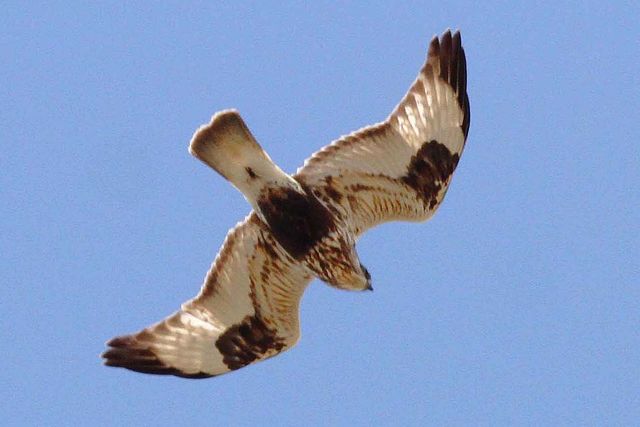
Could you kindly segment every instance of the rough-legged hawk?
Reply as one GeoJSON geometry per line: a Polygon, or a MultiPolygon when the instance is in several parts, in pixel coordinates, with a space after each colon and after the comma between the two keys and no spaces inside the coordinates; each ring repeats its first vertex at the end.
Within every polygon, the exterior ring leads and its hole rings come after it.
{"type": "Polygon", "coordinates": [[[113,338],[107,343],[110,348],[103,354],[106,365],[122,367],[139,372],[196,378],[220,375],[275,355],[293,346],[299,338],[299,302],[308,283],[316,277],[335,287],[350,290],[371,290],[370,276],[358,257],[355,247],[356,238],[369,228],[386,221],[396,220],[421,221],[428,219],[442,202],[464,147],[470,124],[469,100],[466,91],[466,60],[459,33],[447,32],[431,41],[426,62],[406,95],[386,120],[343,137],[312,155],[294,175],[288,175],[275,165],[256,141],[238,113],[232,109],[215,114],[210,123],[196,130],[190,145],[190,152],[231,182],[252,205],[253,211],[229,233],[206,278],[199,294],[166,319],[135,334],[113,338]]]}

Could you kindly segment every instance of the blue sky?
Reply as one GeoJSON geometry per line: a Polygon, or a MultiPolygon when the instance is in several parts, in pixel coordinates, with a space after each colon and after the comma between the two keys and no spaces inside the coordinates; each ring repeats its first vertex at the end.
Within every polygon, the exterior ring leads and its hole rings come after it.
{"type": "Polygon", "coordinates": [[[640,419],[640,307],[639,164],[640,58],[637,2],[444,2],[296,4],[181,2],[127,4],[8,2],[0,16],[0,247],[2,372],[0,376],[0,414],[7,425],[372,425],[538,425],[631,424],[640,419]],[[398,102],[422,65],[430,38],[449,27],[461,30],[467,57],[472,119],[468,143],[445,202],[433,220],[422,224],[390,223],[373,230],[359,242],[359,254],[373,276],[375,292],[367,294],[341,292],[314,281],[301,301],[302,340],[282,356],[221,377],[198,381],[143,375],[102,366],[98,357],[111,336],[138,330],[176,310],[182,302],[194,296],[228,229],[248,213],[248,205],[236,190],[186,152],[191,133],[217,110],[237,107],[260,142],[283,169],[293,171],[312,152],[341,135],[384,118],[398,102]]]}

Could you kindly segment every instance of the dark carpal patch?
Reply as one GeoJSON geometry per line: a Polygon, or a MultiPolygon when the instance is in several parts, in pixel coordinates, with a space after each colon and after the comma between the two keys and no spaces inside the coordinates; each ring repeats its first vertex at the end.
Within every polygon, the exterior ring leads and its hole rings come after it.
{"type": "Polygon", "coordinates": [[[285,345],[279,337],[270,329],[265,324],[258,316],[246,316],[243,321],[231,327],[217,339],[215,346],[223,356],[223,362],[232,370],[241,368],[259,359],[270,350],[280,351],[285,345]]]}
{"type": "Polygon", "coordinates": [[[429,209],[433,209],[438,203],[437,196],[443,186],[455,170],[459,160],[459,156],[457,153],[452,155],[450,150],[444,145],[434,140],[424,143],[420,149],[412,158],[408,167],[407,174],[403,179],[405,183],[415,189],[429,209]]]}
{"type": "Polygon", "coordinates": [[[308,190],[306,195],[289,188],[273,188],[266,191],[258,200],[258,205],[274,237],[290,255],[296,259],[302,259],[316,243],[325,236],[334,226],[332,215],[322,203],[308,190]]]}

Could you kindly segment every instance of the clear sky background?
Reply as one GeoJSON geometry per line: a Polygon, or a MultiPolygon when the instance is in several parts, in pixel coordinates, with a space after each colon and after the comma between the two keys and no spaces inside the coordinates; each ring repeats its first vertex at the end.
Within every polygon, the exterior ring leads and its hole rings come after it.
{"type": "Polygon", "coordinates": [[[640,141],[640,9],[637,2],[419,2],[294,4],[181,2],[88,5],[84,2],[29,2],[4,2],[0,19],[0,323],[0,416],[7,425],[444,425],[498,424],[535,425],[633,424],[640,420],[640,238],[638,229],[640,141]],[[228,229],[247,214],[249,207],[238,191],[186,152],[191,133],[217,110],[236,107],[273,160],[292,173],[309,154],[341,135],[385,118],[404,94],[423,63],[430,38],[448,28],[461,30],[468,61],[468,88],[472,112],[469,140],[444,204],[432,221],[418,224],[390,223],[371,231],[359,242],[359,254],[373,276],[375,292],[360,294],[337,291],[316,280],[307,290],[301,305],[302,338],[296,347],[280,356],[224,376],[200,381],[144,375],[101,366],[99,355],[110,337],[135,331],[175,311],[182,302],[194,296],[228,229]]]}

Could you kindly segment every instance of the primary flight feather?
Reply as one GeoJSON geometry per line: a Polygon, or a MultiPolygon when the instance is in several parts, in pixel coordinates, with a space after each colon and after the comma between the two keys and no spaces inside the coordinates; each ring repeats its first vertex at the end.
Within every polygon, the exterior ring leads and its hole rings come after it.
{"type": "Polygon", "coordinates": [[[391,220],[422,221],[433,215],[443,199],[464,148],[470,122],[469,100],[466,91],[466,60],[459,33],[447,32],[431,41],[426,62],[408,92],[386,120],[343,137],[312,155],[294,175],[288,175],[275,165],[257,142],[238,113],[232,109],[220,112],[194,134],[189,149],[193,155],[214,169],[241,191],[253,208],[252,212],[228,234],[197,296],[182,305],[180,310],[167,318],[134,334],[114,338],[107,343],[110,348],[103,354],[104,364],[152,374],[168,374],[191,378],[201,378],[223,374],[275,355],[293,346],[299,338],[299,303],[306,286],[316,277],[335,287],[350,290],[371,290],[370,275],[360,261],[355,248],[356,238],[370,227],[391,220]]]}

